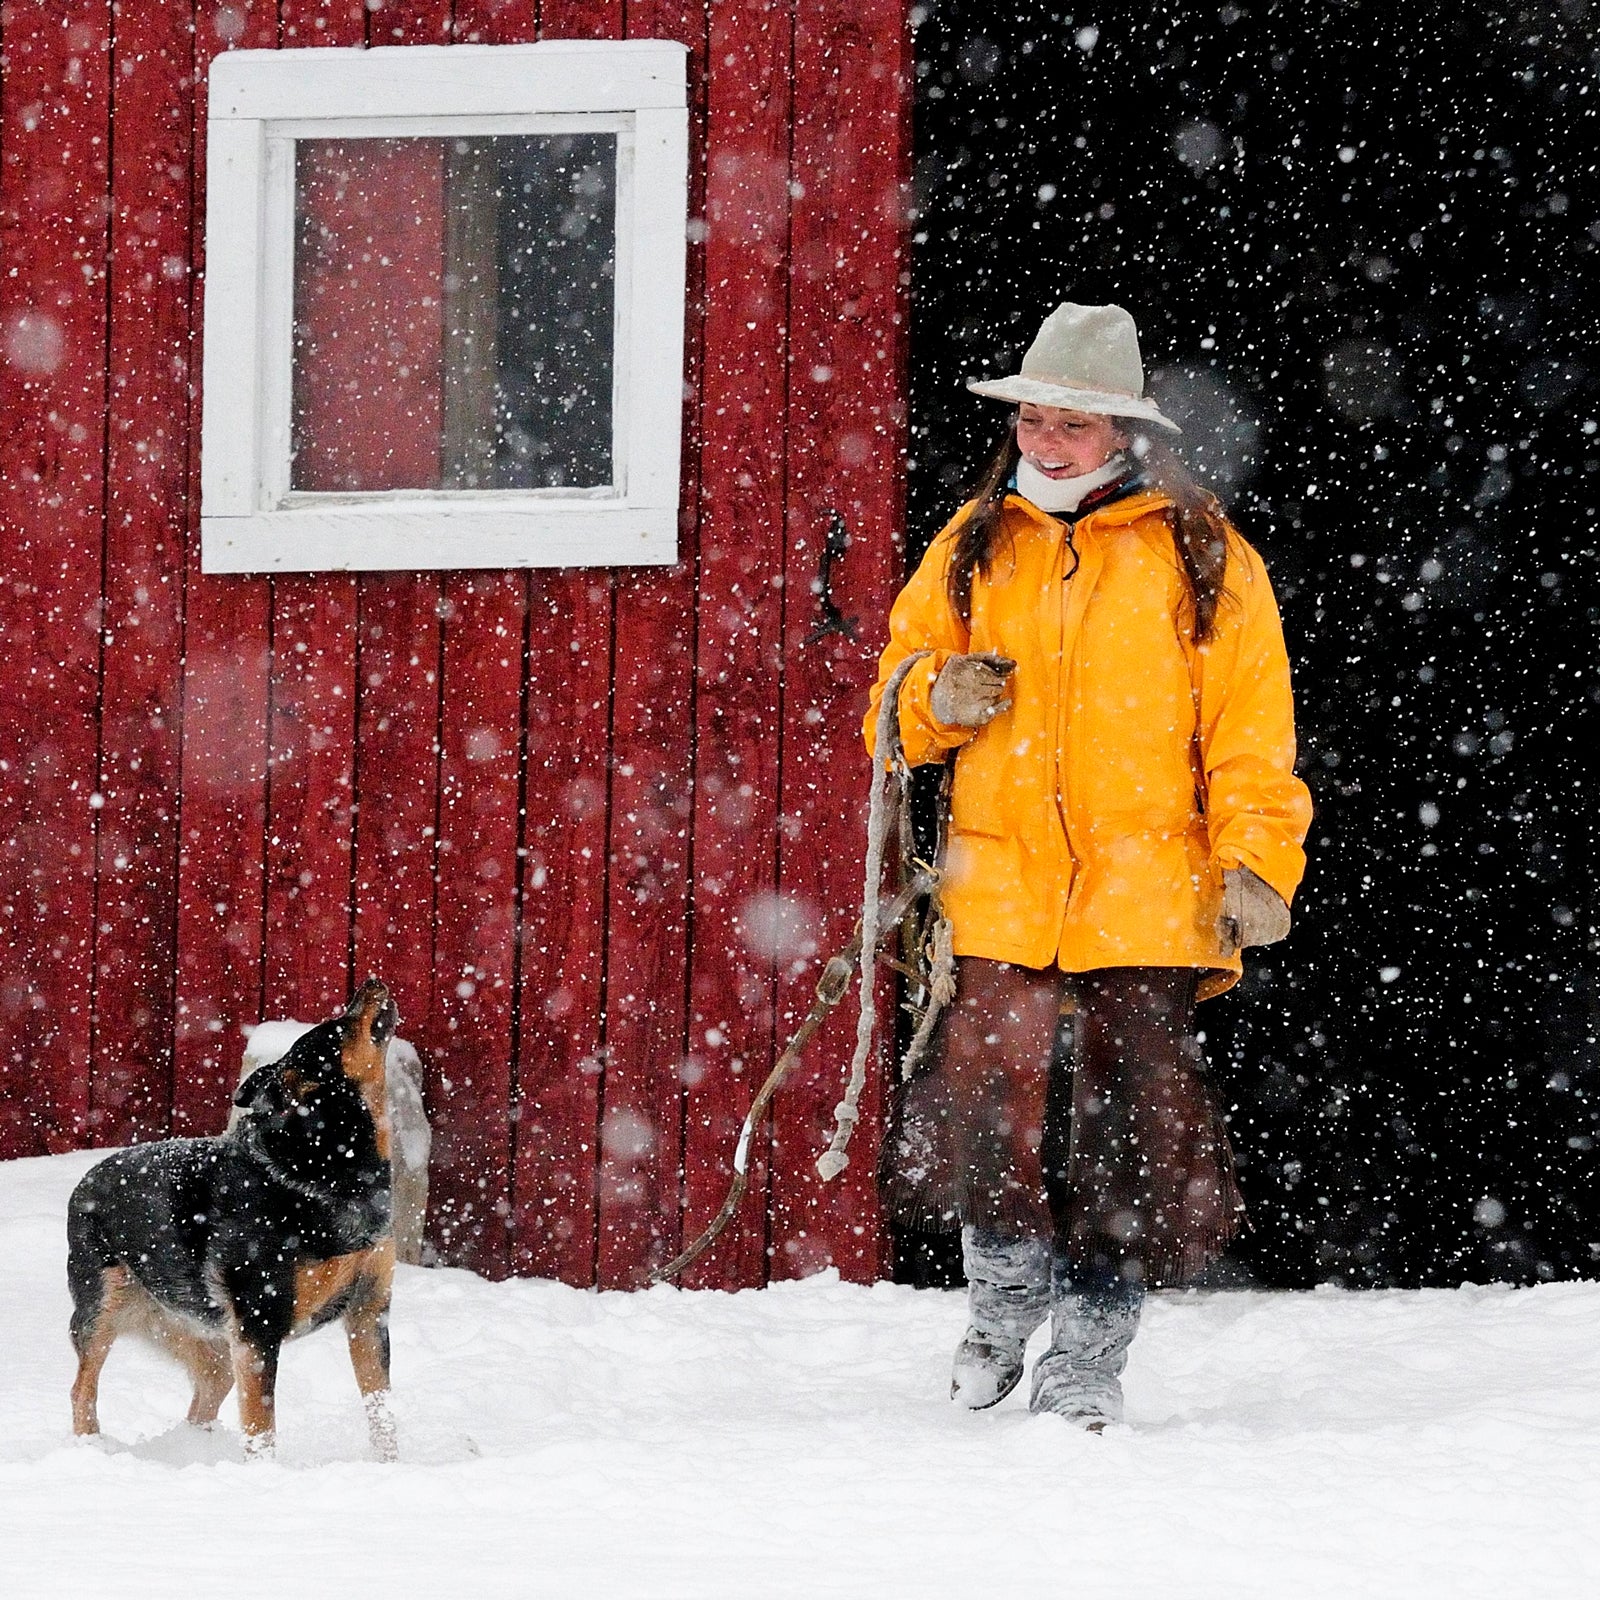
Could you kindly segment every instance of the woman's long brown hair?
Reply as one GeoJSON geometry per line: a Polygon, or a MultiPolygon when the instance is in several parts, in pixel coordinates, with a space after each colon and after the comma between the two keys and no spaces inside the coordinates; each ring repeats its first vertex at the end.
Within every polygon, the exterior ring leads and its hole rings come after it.
{"type": "MultiPolygon", "coordinates": [[[[1165,493],[1172,504],[1166,514],[1173,531],[1175,551],[1188,586],[1194,643],[1203,645],[1213,634],[1218,606],[1223,596],[1227,551],[1227,527],[1219,502],[1198,484],[1168,445],[1141,430],[1129,435],[1129,451],[1145,484],[1165,493]]],[[[964,622],[970,622],[973,573],[988,577],[999,550],[1002,535],[1001,508],[1020,457],[1013,422],[974,488],[967,513],[956,531],[947,577],[947,591],[952,607],[964,622]]]]}

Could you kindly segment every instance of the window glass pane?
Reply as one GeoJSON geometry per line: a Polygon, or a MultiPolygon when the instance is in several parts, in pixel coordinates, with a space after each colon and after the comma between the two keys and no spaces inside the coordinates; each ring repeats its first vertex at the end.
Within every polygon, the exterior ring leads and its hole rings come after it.
{"type": "Polygon", "coordinates": [[[602,488],[613,482],[612,435],[616,136],[610,133],[442,139],[301,140],[297,145],[292,488],[304,491],[602,488]]]}

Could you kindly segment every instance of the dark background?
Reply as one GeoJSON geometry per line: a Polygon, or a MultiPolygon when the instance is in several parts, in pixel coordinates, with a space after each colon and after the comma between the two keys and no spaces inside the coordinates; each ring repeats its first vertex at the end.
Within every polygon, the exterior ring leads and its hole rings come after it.
{"type": "MultiPolygon", "coordinates": [[[[1296,669],[1302,769],[1318,804],[1292,940],[1251,957],[1246,982],[1200,1012],[1240,1159],[1255,1230],[1230,1254],[1231,1275],[1268,1284],[1430,1284],[1600,1275],[1600,1087],[1594,979],[1595,540],[1600,404],[1594,341],[1599,11],[1580,0],[1538,6],[1321,4],[1106,4],[1068,11],[1036,0],[941,0],[918,8],[910,554],[919,556],[992,449],[1004,408],[965,394],[964,377],[1012,370],[1040,321],[1060,299],[1121,302],[1135,313],[1154,390],[1187,430],[1182,450],[1268,561],[1296,669]]],[[[949,1252],[902,1239],[902,1275],[936,1277],[949,1252]]]]}

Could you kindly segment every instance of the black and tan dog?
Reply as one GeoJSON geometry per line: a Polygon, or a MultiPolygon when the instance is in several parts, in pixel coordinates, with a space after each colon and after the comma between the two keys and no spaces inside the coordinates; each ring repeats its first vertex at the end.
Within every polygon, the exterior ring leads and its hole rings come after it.
{"type": "Polygon", "coordinates": [[[369,978],[343,1014],[303,1035],[283,1058],[252,1073],[234,1096],[243,1113],[233,1130],[218,1138],[176,1139],[120,1151],[90,1169],[70,1199],[68,1273],[74,1304],[70,1333],[80,1361],[72,1395],[75,1433],[96,1434],[98,1379],[110,1347],[122,1333],[140,1333],[173,1353],[188,1369],[194,1386],[188,1421],[209,1426],[236,1381],[242,1422],[251,1451],[271,1450],[279,1347],[291,1337],[342,1318],[375,1449],[386,1459],[394,1455],[394,1430],[387,1403],[390,1359],[387,1324],[394,1259],[384,1064],[398,1015],[384,984],[369,978]]]}

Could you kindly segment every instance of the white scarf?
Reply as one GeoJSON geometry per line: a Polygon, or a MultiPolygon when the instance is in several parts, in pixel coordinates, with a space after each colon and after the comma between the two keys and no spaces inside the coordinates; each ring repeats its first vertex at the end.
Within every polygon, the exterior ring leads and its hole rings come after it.
{"type": "Polygon", "coordinates": [[[1024,458],[1019,460],[1017,468],[1017,492],[1041,510],[1052,515],[1075,512],[1084,499],[1094,490],[1113,482],[1129,469],[1124,455],[1118,453],[1100,467],[1088,473],[1064,479],[1053,479],[1036,469],[1024,458]]]}

